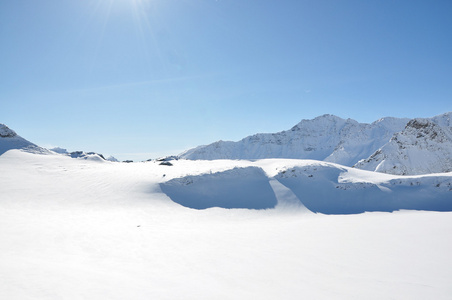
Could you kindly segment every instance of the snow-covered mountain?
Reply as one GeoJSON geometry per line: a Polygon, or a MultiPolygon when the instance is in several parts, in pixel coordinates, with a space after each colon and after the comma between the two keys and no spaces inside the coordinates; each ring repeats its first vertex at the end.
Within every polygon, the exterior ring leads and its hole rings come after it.
{"type": "Polygon", "coordinates": [[[338,163],[347,166],[352,166],[360,160],[368,157],[390,140],[394,133],[402,130],[410,119],[383,118],[370,124],[357,122],[351,119],[345,119],[332,115],[327,114],[311,120],[303,120],[289,130],[276,133],[260,134],[249,136],[237,142],[231,142],[219,141],[209,145],[195,148],[180,154],[180,158],[191,159],[205,159],[209,160],[218,159],[253,159],[276,158],[312,159],[338,163]]]}
{"type": "Polygon", "coordinates": [[[0,123],[0,155],[11,149],[19,149],[23,151],[32,152],[30,153],[50,154],[51,152],[44,148],[38,146],[21,137],[14,131],[5,125],[0,123]]]}
{"type": "Polygon", "coordinates": [[[209,160],[220,159],[254,159],[279,158],[315,159],[368,170],[399,175],[412,175],[448,172],[452,171],[452,111],[432,118],[423,118],[411,119],[386,117],[370,124],[360,123],[351,119],[346,120],[333,115],[324,115],[311,120],[303,120],[289,130],[276,133],[251,135],[237,142],[231,142],[219,141],[206,146],[200,146],[180,154],[181,158],[196,160],[203,159],[209,160]]]}
{"type": "Polygon", "coordinates": [[[418,118],[409,121],[404,130],[395,134],[388,143],[378,150],[367,159],[363,159],[354,166],[357,168],[399,175],[412,175],[448,172],[452,171],[452,134],[451,119],[452,113],[447,113],[430,119],[418,118]]]}

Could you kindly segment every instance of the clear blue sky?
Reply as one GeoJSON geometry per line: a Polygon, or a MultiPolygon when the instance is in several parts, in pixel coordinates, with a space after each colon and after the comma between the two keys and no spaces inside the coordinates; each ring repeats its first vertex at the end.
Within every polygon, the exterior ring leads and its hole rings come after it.
{"type": "Polygon", "coordinates": [[[0,123],[5,123],[24,137],[42,146],[59,146],[72,151],[81,150],[111,154],[120,159],[145,159],[167,154],[176,154],[188,148],[218,140],[235,140],[259,132],[274,132],[288,129],[303,119],[308,119],[327,113],[368,123],[385,116],[408,117],[429,117],[452,110],[452,1],[382,1],[222,0],[1,0],[0,8],[0,123]]]}

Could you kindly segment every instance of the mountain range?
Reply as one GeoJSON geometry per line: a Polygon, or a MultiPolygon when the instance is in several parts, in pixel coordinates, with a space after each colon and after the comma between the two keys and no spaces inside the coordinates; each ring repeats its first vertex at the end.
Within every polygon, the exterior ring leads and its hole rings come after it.
{"type": "MultiPolygon", "coordinates": [[[[360,169],[398,175],[416,175],[448,172],[452,171],[452,111],[432,118],[414,118],[416,119],[386,117],[371,123],[360,123],[352,119],[344,119],[334,115],[326,114],[310,120],[303,120],[288,130],[275,133],[260,133],[246,137],[237,142],[227,141],[218,141],[208,145],[200,146],[186,151],[177,156],[178,159],[199,160],[231,159],[238,160],[254,160],[272,158],[309,159],[330,162],[360,169]]],[[[59,153],[76,158],[104,160],[102,155],[92,152],[85,153],[80,151],[69,153],[64,149],[56,148],[49,150],[32,143],[18,135],[4,124],[0,124],[0,155],[11,149],[20,149],[27,152],[46,154],[54,154],[59,153]]],[[[115,158],[107,158],[114,162],[115,158]]]]}
{"type": "Polygon", "coordinates": [[[419,118],[413,119],[388,117],[380,119],[370,124],[326,114],[310,120],[303,120],[289,130],[273,133],[256,134],[245,138],[237,142],[225,141],[220,141],[204,146],[200,146],[181,153],[179,157],[184,159],[201,160],[228,159],[246,159],[251,160],[273,158],[312,159],[335,163],[367,170],[400,175],[412,175],[447,172],[452,171],[452,132],[451,121],[452,111],[432,118],[419,118]]]}

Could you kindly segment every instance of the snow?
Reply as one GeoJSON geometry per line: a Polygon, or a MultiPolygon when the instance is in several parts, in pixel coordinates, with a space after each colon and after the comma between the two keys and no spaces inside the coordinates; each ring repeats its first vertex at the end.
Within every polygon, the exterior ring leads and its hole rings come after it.
{"type": "Polygon", "coordinates": [[[252,159],[275,158],[290,158],[323,160],[350,166],[362,159],[367,158],[376,150],[389,141],[393,134],[403,129],[409,119],[383,118],[371,124],[361,123],[351,119],[346,120],[333,115],[324,115],[311,120],[303,120],[289,130],[270,134],[258,134],[247,137],[238,142],[229,142],[219,141],[207,146],[200,146],[180,154],[180,158],[191,159],[252,159]]]}
{"type": "Polygon", "coordinates": [[[67,149],[59,147],[55,147],[50,149],[48,149],[56,153],[61,154],[69,154],[67,150],[67,149]]]}
{"type": "Polygon", "coordinates": [[[197,160],[232,159],[296,158],[301,159],[313,159],[336,163],[347,166],[353,166],[357,168],[385,173],[401,175],[412,175],[447,172],[452,171],[452,111],[432,118],[402,119],[389,117],[381,119],[370,124],[360,123],[351,119],[346,120],[333,115],[323,115],[311,120],[303,120],[290,130],[269,134],[258,134],[247,137],[237,142],[221,141],[205,146],[200,146],[180,154],[181,158],[197,160]]]}
{"type": "Polygon", "coordinates": [[[175,202],[187,207],[198,209],[203,209],[213,207],[258,209],[275,208],[277,201],[268,179],[264,172],[261,168],[251,166],[244,168],[236,168],[221,172],[210,174],[212,173],[194,176],[186,176],[182,178],[173,179],[167,182],[161,184],[162,191],[170,197],[175,202]]]}
{"type": "Polygon", "coordinates": [[[0,137],[3,138],[11,138],[17,136],[16,132],[10,129],[10,128],[3,124],[0,124],[0,137]]]}
{"type": "Polygon", "coordinates": [[[105,159],[108,161],[115,162],[119,162],[119,160],[112,156],[109,156],[105,159]]]}
{"type": "Polygon", "coordinates": [[[70,158],[62,155],[39,155],[18,150],[9,150],[0,156],[0,287],[3,299],[300,299],[449,299],[452,292],[452,242],[449,235],[452,229],[451,173],[410,176],[400,176],[371,172],[315,160],[286,159],[193,161],[189,160],[171,161],[173,166],[161,166],[158,162],[132,163],[128,164],[70,158]],[[336,203],[332,210],[338,210],[343,203],[357,205],[359,209],[381,209],[374,203],[380,195],[385,199],[388,211],[412,207],[425,211],[410,210],[340,215],[313,213],[312,206],[319,211],[327,209],[322,205],[336,203]],[[228,209],[206,206],[236,206],[234,196],[241,196],[247,209],[228,209]],[[197,210],[189,206],[208,203],[197,210]],[[256,205],[262,198],[266,205],[256,205]],[[208,197],[201,199],[201,193],[207,193],[208,197]]]}
{"type": "Polygon", "coordinates": [[[389,142],[369,157],[358,162],[355,167],[362,169],[392,174],[405,175],[413,175],[435,173],[442,173],[452,171],[452,128],[450,120],[452,113],[448,113],[429,119],[421,118],[410,120],[403,131],[396,133],[389,142]]]}
{"type": "Polygon", "coordinates": [[[0,156],[7,151],[13,149],[22,149],[22,150],[34,153],[48,154],[52,153],[48,150],[40,147],[26,140],[20,136],[16,134],[17,133],[5,125],[0,123],[0,156]]]}

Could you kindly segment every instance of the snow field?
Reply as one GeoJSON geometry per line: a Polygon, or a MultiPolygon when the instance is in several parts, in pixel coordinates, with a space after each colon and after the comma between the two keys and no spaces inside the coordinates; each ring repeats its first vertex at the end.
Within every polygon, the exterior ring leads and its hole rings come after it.
{"type": "MultiPolygon", "coordinates": [[[[386,187],[393,193],[398,193],[390,183],[402,177],[351,169],[323,162],[292,160],[232,161],[176,161],[172,167],[159,165],[153,162],[128,164],[80,160],[56,155],[38,155],[12,150],[0,156],[0,294],[5,299],[247,299],[449,299],[452,294],[452,243],[449,236],[452,229],[451,212],[418,211],[382,212],[347,215],[327,215],[308,212],[302,205],[299,192],[283,181],[290,178],[329,182],[333,184],[365,182],[386,187]],[[261,178],[266,174],[277,201],[275,209],[191,209],[175,203],[160,188],[171,180],[183,182],[187,178],[201,179],[208,184],[225,174],[233,181],[233,172],[238,172],[239,178],[253,174],[261,178]],[[283,177],[294,169],[297,177],[283,177]]],[[[446,185],[438,188],[433,184],[440,179],[447,183],[449,174],[426,176],[411,176],[404,180],[430,181],[427,188],[447,195],[446,185]]],[[[231,188],[231,193],[241,193],[231,188]]]]}

